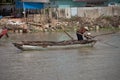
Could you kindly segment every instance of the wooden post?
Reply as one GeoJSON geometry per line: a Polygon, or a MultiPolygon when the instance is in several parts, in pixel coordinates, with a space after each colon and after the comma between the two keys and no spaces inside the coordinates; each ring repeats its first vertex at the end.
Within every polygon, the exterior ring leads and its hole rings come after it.
{"type": "Polygon", "coordinates": [[[24,1],[23,3],[23,9],[24,19],[26,23],[26,10],[24,6],[24,1]]]}

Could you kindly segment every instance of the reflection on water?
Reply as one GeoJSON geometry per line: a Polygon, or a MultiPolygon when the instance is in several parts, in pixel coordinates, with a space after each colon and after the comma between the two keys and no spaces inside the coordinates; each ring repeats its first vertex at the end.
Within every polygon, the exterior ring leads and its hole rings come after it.
{"type": "MultiPolygon", "coordinates": [[[[103,36],[98,37],[95,39],[100,39],[95,45],[94,47],[82,47],[74,49],[65,49],[53,50],[33,51],[22,51],[14,47],[11,43],[16,41],[27,40],[45,40],[56,41],[67,40],[71,39],[64,33],[61,33],[55,32],[53,33],[38,33],[32,34],[34,33],[28,34],[11,34],[9,39],[4,38],[0,40],[0,80],[119,80],[120,78],[119,73],[120,75],[120,62],[119,64],[120,58],[120,52],[119,54],[120,48],[120,44],[119,42],[120,38],[120,33],[114,34],[103,36]],[[110,44],[112,45],[105,44],[106,42],[110,44]],[[113,46],[118,46],[117,48],[113,46]]],[[[76,36],[72,33],[71,34],[76,40],[76,36]]]]}

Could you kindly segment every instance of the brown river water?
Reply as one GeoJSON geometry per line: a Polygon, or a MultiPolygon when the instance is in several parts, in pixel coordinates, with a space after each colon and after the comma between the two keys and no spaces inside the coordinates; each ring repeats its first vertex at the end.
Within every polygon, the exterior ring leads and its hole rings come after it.
{"type": "MultiPolygon", "coordinates": [[[[114,34],[100,36],[95,38],[98,40],[94,47],[82,47],[74,49],[61,49],[53,50],[33,51],[22,51],[13,46],[12,43],[13,42],[24,40],[39,40],[44,41],[42,40],[57,41],[66,40],[71,39],[64,33],[57,32],[49,33],[45,32],[47,33],[40,33],[20,34],[17,33],[13,34],[9,34],[10,38],[9,39],[5,38],[5,37],[0,40],[0,80],[120,80],[120,34],[119,32],[114,34]]],[[[76,36],[74,33],[70,33],[72,37],[73,36],[76,40],[76,36]]],[[[95,35],[98,34],[97,32],[95,35]]]]}

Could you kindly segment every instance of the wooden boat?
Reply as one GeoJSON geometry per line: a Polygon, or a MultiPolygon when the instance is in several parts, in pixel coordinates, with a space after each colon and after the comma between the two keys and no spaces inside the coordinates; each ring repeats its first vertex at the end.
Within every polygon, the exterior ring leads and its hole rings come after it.
{"type": "Polygon", "coordinates": [[[84,46],[94,46],[94,45],[96,42],[96,40],[84,40],[80,41],[76,40],[69,40],[67,41],[61,41],[57,42],[51,41],[24,41],[13,43],[13,45],[19,49],[26,51],[29,50],[39,50],[54,49],[61,49],[70,48],[74,48],[84,46]]]}

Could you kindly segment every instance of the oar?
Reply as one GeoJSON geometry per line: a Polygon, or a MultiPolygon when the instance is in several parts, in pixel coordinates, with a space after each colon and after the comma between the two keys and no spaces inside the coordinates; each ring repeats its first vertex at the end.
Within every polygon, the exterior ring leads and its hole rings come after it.
{"type": "Polygon", "coordinates": [[[69,33],[64,30],[63,26],[61,26],[62,30],[66,33],[69,38],[71,38],[71,40],[75,40],[74,39],[69,33]]]}
{"type": "Polygon", "coordinates": [[[107,42],[103,42],[102,39],[98,39],[96,40],[103,44],[116,48],[120,48],[118,46],[114,45],[111,44],[107,42]]]}
{"type": "Polygon", "coordinates": [[[119,48],[120,47],[107,43],[109,42],[103,42],[100,40],[96,40],[99,41],[101,43],[102,43],[115,48],[119,48]]]}
{"type": "Polygon", "coordinates": [[[93,37],[94,38],[100,36],[112,34],[117,33],[115,32],[111,32],[109,33],[99,34],[91,37],[93,37]]]}
{"type": "Polygon", "coordinates": [[[113,45],[106,42],[102,42],[107,45],[115,48],[120,48],[117,46],[113,45]]]}
{"type": "MultiPolygon", "coordinates": [[[[115,48],[120,48],[117,46],[113,45],[106,42],[102,42],[101,40],[96,40],[102,43],[115,48]]],[[[115,32],[109,32],[111,33],[106,33],[93,36],[90,38],[94,38],[98,36],[107,35],[117,33],[115,32]]]]}

